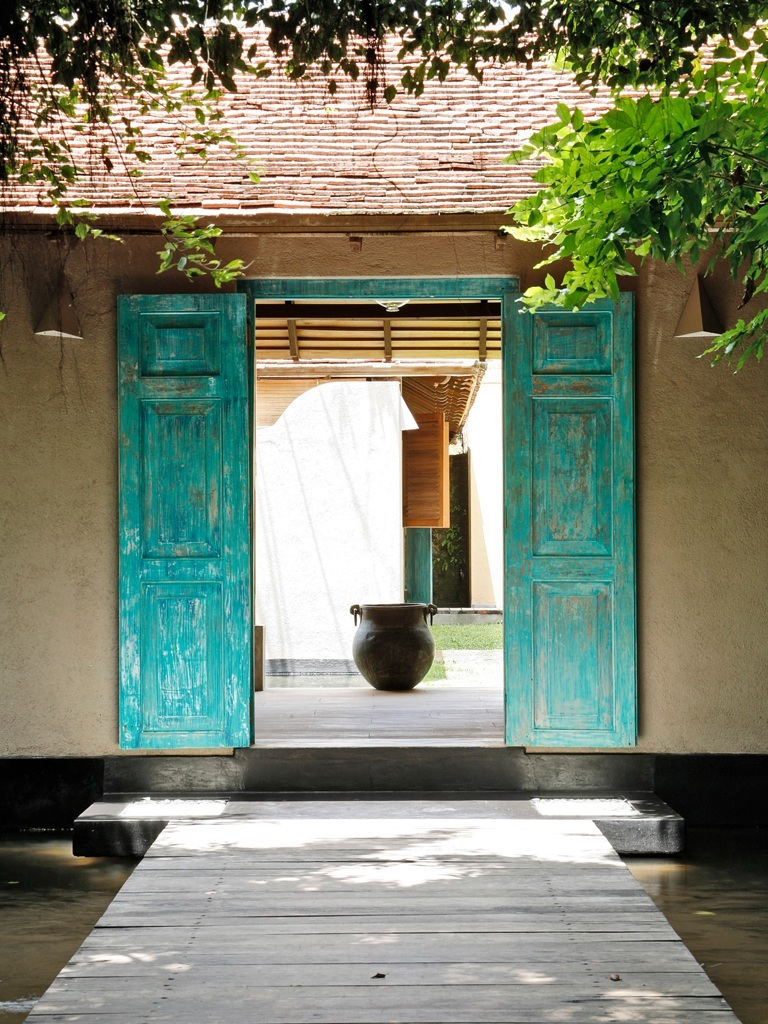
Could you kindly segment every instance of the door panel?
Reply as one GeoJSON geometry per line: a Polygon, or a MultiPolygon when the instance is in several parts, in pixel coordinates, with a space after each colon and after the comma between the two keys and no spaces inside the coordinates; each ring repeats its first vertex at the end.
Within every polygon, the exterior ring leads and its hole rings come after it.
{"type": "Polygon", "coordinates": [[[562,581],[558,582],[534,582],[533,587],[534,648],[534,728],[539,730],[562,729],[596,730],[610,728],[612,711],[612,629],[613,597],[611,584],[601,582],[562,581]]]}
{"type": "Polygon", "coordinates": [[[535,555],[610,555],[612,539],[611,449],[611,401],[606,399],[581,400],[533,399],[533,502],[538,514],[534,518],[533,551],[535,555]]]}
{"type": "Polygon", "coordinates": [[[251,707],[250,519],[247,374],[245,336],[245,297],[237,295],[121,297],[119,307],[120,472],[120,743],[125,748],[177,748],[245,746],[249,744],[251,707]]]}
{"type": "Polygon", "coordinates": [[[624,294],[616,305],[606,302],[579,313],[557,310],[512,316],[510,345],[505,344],[505,442],[507,738],[509,743],[554,747],[630,747],[636,740],[633,376],[632,365],[632,297],[624,294]]]}

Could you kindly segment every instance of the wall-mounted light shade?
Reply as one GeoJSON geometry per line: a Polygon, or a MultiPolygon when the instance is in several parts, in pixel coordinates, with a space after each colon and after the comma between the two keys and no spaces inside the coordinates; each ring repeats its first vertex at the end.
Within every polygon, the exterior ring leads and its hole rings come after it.
{"type": "Polygon", "coordinates": [[[35,331],[35,336],[44,336],[77,340],[83,340],[82,331],[76,311],[72,292],[66,275],[62,273],[60,277],[56,288],[41,318],[35,331]]]}
{"type": "Polygon", "coordinates": [[[701,279],[697,276],[676,329],[674,337],[680,339],[712,339],[722,334],[724,329],[712,306],[701,279]]]}

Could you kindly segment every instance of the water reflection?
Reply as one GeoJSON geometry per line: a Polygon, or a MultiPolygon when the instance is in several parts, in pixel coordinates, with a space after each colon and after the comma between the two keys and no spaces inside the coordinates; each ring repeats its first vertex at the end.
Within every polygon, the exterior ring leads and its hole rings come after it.
{"type": "Polygon", "coordinates": [[[76,858],[71,855],[71,836],[47,833],[0,838],[0,1024],[15,1024],[23,1019],[89,933],[138,861],[122,858],[76,858]]]}
{"type": "Polygon", "coordinates": [[[768,830],[740,830],[688,829],[686,854],[679,858],[627,858],[628,865],[719,988],[743,1024],[768,1024],[768,830]]]}

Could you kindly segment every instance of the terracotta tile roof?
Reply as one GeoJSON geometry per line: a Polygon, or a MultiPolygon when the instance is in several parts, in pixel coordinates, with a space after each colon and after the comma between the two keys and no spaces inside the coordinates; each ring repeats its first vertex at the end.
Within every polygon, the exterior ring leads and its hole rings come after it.
{"type": "MultiPolygon", "coordinates": [[[[84,142],[75,142],[83,161],[90,162],[92,177],[77,190],[100,210],[141,213],[156,200],[171,196],[176,208],[256,217],[263,213],[366,214],[419,214],[502,213],[516,200],[532,192],[531,167],[504,166],[501,159],[533,131],[555,120],[555,107],[560,101],[592,112],[607,107],[606,95],[594,98],[580,90],[569,76],[540,64],[529,70],[519,66],[489,67],[481,84],[465,73],[453,73],[445,83],[430,82],[419,99],[403,95],[370,111],[361,85],[340,81],[338,93],[331,97],[322,78],[293,83],[278,70],[268,79],[238,76],[238,93],[224,97],[223,106],[227,123],[264,172],[260,184],[251,183],[246,172],[227,152],[212,152],[204,169],[196,158],[175,159],[175,126],[158,116],[145,119],[144,147],[154,155],[138,180],[132,180],[117,160],[111,172],[84,151],[84,142]]],[[[5,207],[26,212],[38,205],[34,194],[16,191],[2,197],[5,207]]],[[[387,79],[396,82],[401,73],[393,60],[387,79]]]]}

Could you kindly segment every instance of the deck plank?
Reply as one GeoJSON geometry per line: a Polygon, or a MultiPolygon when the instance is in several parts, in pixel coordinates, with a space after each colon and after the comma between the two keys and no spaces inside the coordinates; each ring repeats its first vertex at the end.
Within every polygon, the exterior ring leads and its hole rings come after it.
{"type": "Polygon", "coordinates": [[[512,821],[500,818],[467,817],[424,815],[414,800],[411,816],[387,817],[375,801],[358,804],[352,818],[337,804],[317,802],[314,817],[248,819],[247,812],[227,818],[173,823],[163,832],[93,931],[28,1018],[31,1024],[166,1024],[216,1024],[231,1019],[246,1024],[594,1024],[616,1021],[652,1024],[739,1024],[718,991],[591,821],[512,821]]]}
{"type": "Polygon", "coordinates": [[[364,685],[359,687],[331,688],[268,688],[255,695],[256,747],[315,746],[368,746],[409,745],[430,746],[453,745],[504,745],[504,710],[502,686],[431,687],[402,692],[379,691],[364,685]]]}

